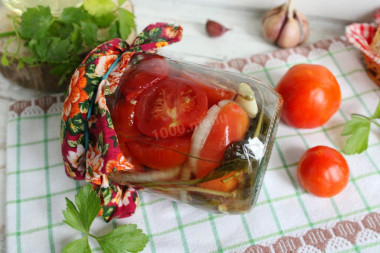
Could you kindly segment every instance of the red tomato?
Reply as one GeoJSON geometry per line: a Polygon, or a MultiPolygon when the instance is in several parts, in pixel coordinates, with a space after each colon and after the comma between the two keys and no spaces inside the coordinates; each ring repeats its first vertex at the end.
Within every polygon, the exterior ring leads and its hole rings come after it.
{"type": "Polygon", "coordinates": [[[209,103],[209,107],[210,107],[215,104],[222,100],[231,99],[234,97],[235,93],[232,91],[221,87],[225,86],[222,81],[216,78],[211,76],[207,77],[204,75],[188,70],[186,70],[182,72],[181,77],[185,79],[189,80],[206,92],[208,99],[209,103]]]}
{"type": "Polygon", "coordinates": [[[191,136],[184,136],[182,137],[166,139],[155,139],[144,137],[139,139],[139,141],[129,142],[127,144],[129,150],[133,156],[135,158],[140,162],[149,168],[163,170],[172,168],[178,166],[182,164],[187,160],[187,156],[182,153],[188,154],[191,142],[191,136]]]}
{"type": "Polygon", "coordinates": [[[341,94],[339,85],[336,79],[330,71],[325,67],[320,65],[306,64],[298,64],[289,69],[287,73],[282,77],[275,90],[282,95],[284,101],[282,114],[282,118],[284,122],[291,126],[299,128],[313,128],[318,127],[326,123],[339,108],[341,100],[341,94]]]}
{"type": "MultiPolygon", "coordinates": [[[[242,140],[247,132],[249,125],[249,119],[246,113],[238,104],[231,102],[221,108],[215,121],[200,152],[200,158],[213,161],[220,162],[227,147],[233,142],[242,140]]],[[[231,174],[220,179],[213,180],[200,185],[203,187],[216,190],[230,191],[235,188],[238,182],[236,178],[233,178],[225,183],[224,184],[221,180],[231,176],[231,174]]],[[[219,165],[218,163],[199,160],[198,159],[196,169],[196,177],[199,178],[205,176],[219,165]]]]}
{"type": "Polygon", "coordinates": [[[146,90],[140,97],[136,105],[136,124],[138,129],[147,136],[158,138],[169,138],[183,136],[190,132],[203,118],[207,112],[207,98],[204,92],[196,87],[180,79],[175,78],[171,78],[162,81],[157,85],[146,90]]]}
{"type": "Polygon", "coordinates": [[[135,113],[135,105],[125,100],[121,100],[119,101],[118,101],[114,109],[112,110],[111,114],[112,122],[113,120],[115,131],[119,134],[117,135],[123,136],[125,140],[129,137],[135,137],[141,135],[141,134],[136,127],[134,123],[135,113]]]}
{"type": "Polygon", "coordinates": [[[142,164],[136,159],[132,156],[127,146],[127,143],[130,142],[130,139],[127,139],[121,136],[118,136],[119,146],[121,151],[127,160],[129,162],[134,166],[134,170],[138,172],[144,172],[145,170],[143,164],[142,164]]]}
{"type": "Polygon", "coordinates": [[[155,56],[150,56],[139,61],[137,65],[126,71],[123,75],[120,80],[120,88],[121,92],[125,95],[127,100],[137,99],[145,89],[151,87],[156,84],[161,80],[167,78],[169,70],[169,63],[164,58],[160,56],[154,55],[155,56]]]}
{"type": "Polygon", "coordinates": [[[302,156],[298,164],[297,171],[298,180],[305,190],[306,190],[314,195],[321,197],[331,197],[337,194],[343,190],[347,184],[349,179],[349,168],[347,163],[343,156],[335,149],[325,146],[316,146],[306,151],[302,156]]]}

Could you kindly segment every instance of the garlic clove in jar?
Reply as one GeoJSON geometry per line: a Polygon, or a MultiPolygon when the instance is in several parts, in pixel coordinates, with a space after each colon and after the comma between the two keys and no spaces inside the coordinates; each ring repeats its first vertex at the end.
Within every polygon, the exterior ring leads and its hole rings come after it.
{"type": "Polygon", "coordinates": [[[264,38],[269,41],[275,43],[279,46],[285,48],[293,47],[297,45],[306,41],[308,37],[309,33],[309,28],[308,21],[305,15],[293,9],[294,4],[294,0],[288,0],[288,3],[267,11],[264,15],[262,19],[263,33],[264,38]]]}

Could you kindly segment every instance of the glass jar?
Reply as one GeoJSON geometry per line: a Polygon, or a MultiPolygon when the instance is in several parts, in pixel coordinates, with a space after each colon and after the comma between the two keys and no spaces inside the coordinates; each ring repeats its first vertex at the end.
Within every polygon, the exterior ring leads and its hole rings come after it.
{"type": "Polygon", "coordinates": [[[282,97],[266,84],[253,78],[194,64],[175,61],[158,55],[157,54],[135,54],[121,79],[113,100],[109,104],[111,115],[121,150],[126,158],[134,167],[133,171],[123,172],[111,172],[110,177],[114,182],[164,194],[174,199],[215,212],[240,213],[249,210],[256,201],[270,156],[282,106],[282,97]]]}

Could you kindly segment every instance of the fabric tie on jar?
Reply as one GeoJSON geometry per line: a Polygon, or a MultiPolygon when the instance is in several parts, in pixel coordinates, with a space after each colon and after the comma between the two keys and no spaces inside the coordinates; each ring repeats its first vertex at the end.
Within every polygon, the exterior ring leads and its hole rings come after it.
{"type": "Polygon", "coordinates": [[[148,26],[139,34],[131,45],[120,39],[116,38],[102,44],[91,51],[82,62],[73,75],[64,102],[61,123],[61,142],[65,171],[68,176],[76,180],[85,180],[91,183],[96,191],[100,194],[102,208],[99,214],[108,222],[114,218],[121,218],[128,217],[134,213],[138,203],[138,198],[136,189],[109,181],[107,174],[112,171],[126,171],[135,169],[123,154],[120,149],[109,110],[106,103],[106,97],[113,94],[118,86],[120,79],[132,56],[138,52],[150,52],[167,45],[180,41],[182,34],[182,27],[164,23],[157,23],[148,26]]]}

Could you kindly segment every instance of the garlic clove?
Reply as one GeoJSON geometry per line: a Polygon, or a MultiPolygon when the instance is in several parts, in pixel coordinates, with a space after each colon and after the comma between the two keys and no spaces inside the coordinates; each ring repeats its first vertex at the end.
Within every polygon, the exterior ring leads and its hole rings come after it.
{"type": "Polygon", "coordinates": [[[302,43],[306,42],[309,36],[309,25],[307,17],[304,14],[297,11],[295,11],[295,14],[299,23],[301,30],[301,43],[302,43]]]}
{"type": "Polygon", "coordinates": [[[262,18],[262,24],[268,19],[273,16],[279,14],[281,12],[282,12],[286,11],[287,8],[285,4],[284,5],[278,6],[273,9],[267,10],[264,14],[262,18]]]}
{"type": "Polygon", "coordinates": [[[284,48],[288,48],[296,46],[300,43],[301,39],[301,33],[299,24],[297,20],[293,18],[289,18],[283,27],[283,28],[278,38],[277,43],[280,47],[284,48]]]}
{"type": "Polygon", "coordinates": [[[206,31],[210,37],[218,37],[222,35],[226,32],[230,30],[230,29],[225,27],[219,23],[211,20],[207,20],[206,25],[206,31]]]}
{"type": "Polygon", "coordinates": [[[250,118],[255,118],[258,112],[258,108],[254,92],[249,84],[245,83],[241,83],[239,86],[238,91],[238,95],[235,101],[247,114],[250,118]]]}
{"type": "Polygon", "coordinates": [[[265,39],[271,42],[276,42],[278,37],[281,32],[282,27],[286,19],[286,7],[285,9],[281,7],[280,5],[281,9],[279,12],[274,13],[266,18],[265,21],[263,18],[263,35],[265,39]]]}

